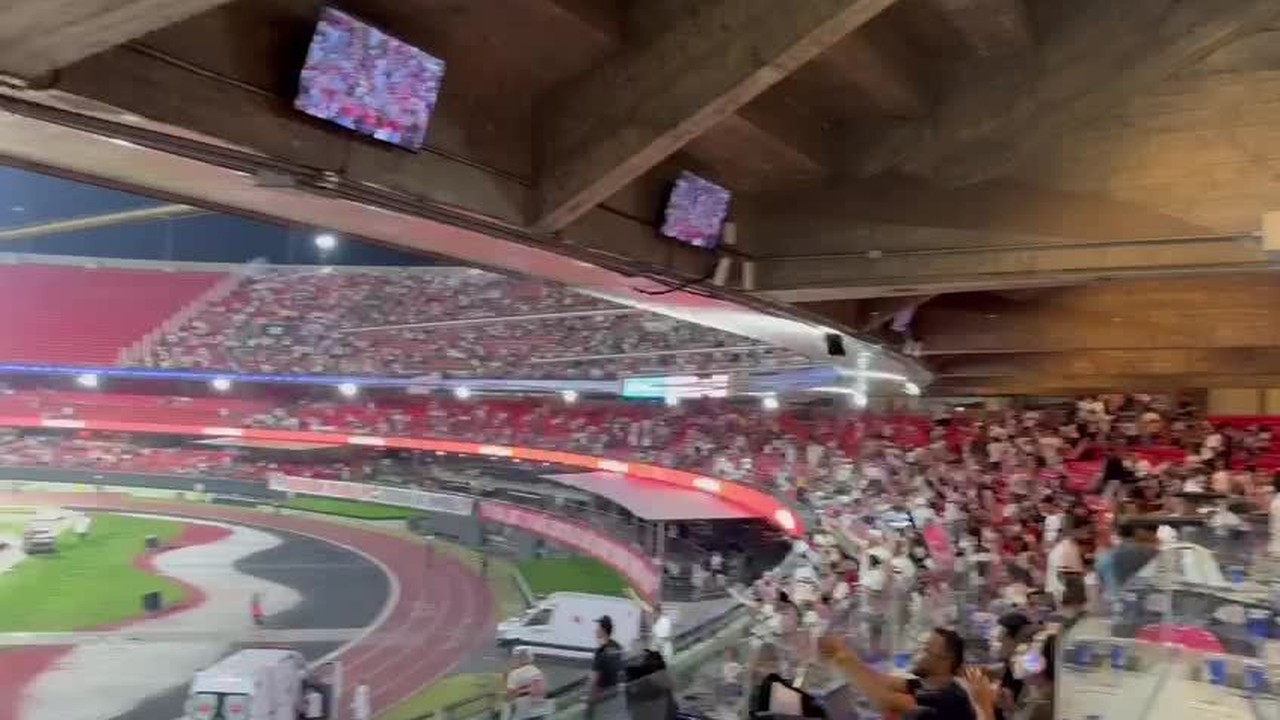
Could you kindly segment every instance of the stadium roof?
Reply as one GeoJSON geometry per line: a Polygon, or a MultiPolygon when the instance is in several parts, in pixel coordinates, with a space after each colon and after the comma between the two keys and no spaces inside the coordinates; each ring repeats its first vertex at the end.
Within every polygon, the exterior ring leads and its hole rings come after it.
{"type": "Polygon", "coordinates": [[[1128,389],[1267,388],[1280,386],[1280,340],[1269,318],[1280,294],[1274,249],[1256,235],[1280,190],[1276,42],[1280,5],[1272,0],[704,0],[523,0],[501,3],[413,0],[338,2],[380,28],[448,62],[425,152],[402,153],[288,110],[321,4],[318,0],[169,0],[163,13],[146,11],[156,0],[9,0],[0,51],[0,157],[258,215],[268,215],[543,277],[821,357],[827,329],[899,343],[904,325],[938,381],[930,391],[951,396],[1128,389]],[[654,227],[670,180],[683,170],[694,170],[734,190],[735,247],[721,258],[659,239],[654,227]]]}
{"type": "Polygon", "coordinates": [[[590,492],[623,507],[636,516],[649,521],[675,521],[745,519],[756,517],[740,506],[725,501],[703,492],[677,488],[670,485],[617,473],[605,472],[588,472],[546,475],[542,476],[552,481],[590,492]]]}

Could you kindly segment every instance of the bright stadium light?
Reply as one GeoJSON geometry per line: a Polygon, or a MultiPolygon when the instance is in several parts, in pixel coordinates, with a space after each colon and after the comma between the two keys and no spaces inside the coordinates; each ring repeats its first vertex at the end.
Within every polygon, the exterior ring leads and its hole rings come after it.
{"type": "Polygon", "coordinates": [[[210,383],[212,388],[218,392],[226,392],[230,390],[232,386],[232,379],[225,377],[214,377],[210,383]]]}
{"type": "Polygon", "coordinates": [[[472,392],[470,388],[465,386],[461,386],[454,388],[453,393],[456,398],[460,400],[467,400],[472,396],[472,392]]]}
{"type": "Polygon", "coordinates": [[[562,391],[561,395],[563,400],[566,404],[573,404],[577,402],[579,395],[577,391],[571,389],[569,390],[562,391]]]}
{"type": "Polygon", "coordinates": [[[99,377],[97,374],[89,373],[84,373],[76,376],[76,383],[82,387],[89,388],[97,388],[99,385],[99,377]]]}
{"type": "Polygon", "coordinates": [[[351,398],[355,397],[359,392],[359,388],[355,383],[349,382],[340,383],[337,388],[339,393],[344,397],[351,398]]]}
{"type": "Polygon", "coordinates": [[[327,253],[332,251],[336,248],[338,240],[336,235],[327,232],[317,234],[314,238],[314,244],[321,253],[327,253]]]}
{"type": "Polygon", "coordinates": [[[776,394],[771,393],[764,396],[761,401],[762,408],[767,411],[775,411],[779,409],[779,401],[776,394]]]}
{"type": "Polygon", "coordinates": [[[918,396],[921,394],[921,390],[917,384],[908,381],[903,383],[903,389],[906,394],[912,396],[918,396]]]}

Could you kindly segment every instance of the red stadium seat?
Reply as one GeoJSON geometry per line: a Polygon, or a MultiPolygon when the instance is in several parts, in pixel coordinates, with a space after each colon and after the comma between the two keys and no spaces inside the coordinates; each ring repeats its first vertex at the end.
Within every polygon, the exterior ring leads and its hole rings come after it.
{"type": "Polygon", "coordinates": [[[0,266],[0,303],[6,310],[0,317],[0,361],[15,363],[40,363],[102,366],[115,364],[122,352],[227,276],[210,272],[172,272],[119,268],[86,268],[67,266],[21,264],[0,266]]]}

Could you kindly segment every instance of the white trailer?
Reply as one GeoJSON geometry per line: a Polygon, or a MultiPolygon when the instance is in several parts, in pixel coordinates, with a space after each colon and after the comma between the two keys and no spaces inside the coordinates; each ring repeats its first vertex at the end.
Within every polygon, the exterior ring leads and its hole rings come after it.
{"type": "Polygon", "coordinates": [[[185,714],[186,720],[296,720],[302,704],[303,681],[306,675],[306,661],[298,651],[279,649],[245,649],[232,654],[194,675],[190,685],[185,714]]]}
{"type": "Polygon", "coordinates": [[[557,592],[549,595],[520,616],[499,624],[497,636],[499,644],[527,647],[536,654],[573,658],[590,658],[598,645],[596,638],[597,619],[609,616],[614,626],[613,639],[626,651],[636,648],[642,632],[643,608],[635,601],[627,598],[570,592],[557,592]]]}

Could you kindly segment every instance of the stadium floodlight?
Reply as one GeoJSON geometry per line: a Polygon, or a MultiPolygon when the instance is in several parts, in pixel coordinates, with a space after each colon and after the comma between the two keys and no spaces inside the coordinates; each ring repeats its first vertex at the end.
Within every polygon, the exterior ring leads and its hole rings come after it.
{"type": "Polygon", "coordinates": [[[579,395],[577,391],[571,389],[569,390],[562,391],[561,395],[563,400],[566,404],[573,404],[577,402],[579,395]]]}
{"type": "Polygon", "coordinates": [[[97,388],[99,385],[99,375],[92,373],[84,373],[76,376],[76,383],[82,387],[87,388],[97,388]]]}
{"type": "Polygon", "coordinates": [[[218,392],[226,392],[230,390],[233,384],[231,379],[226,377],[216,377],[211,380],[210,384],[213,389],[218,392]]]}
{"type": "Polygon", "coordinates": [[[336,234],[325,232],[315,235],[313,240],[316,247],[322,253],[327,253],[332,251],[336,248],[338,240],[336,234]]]}
{"type": "Polygon", "coordinates": [[[453,389],[453,393],[456,398],[460,400],[467,400],[472,396],[472,392],[470,388],[465,386],[459,386],[453,389]]]}
{"type": "Polygon", "coordinates": [[[761,401],[762,408],[767,411],[775,411],[779,409],[780,404],[776,394],[771,393],[764,396],[761,401]]]}
{"type": "Polygon", "coordinates": [[[355,383],[349,382],[344,382],[337,386],[338,391],[343,397],[352,398],[356,396],[359,392],[359,388],[355,383]]]}

